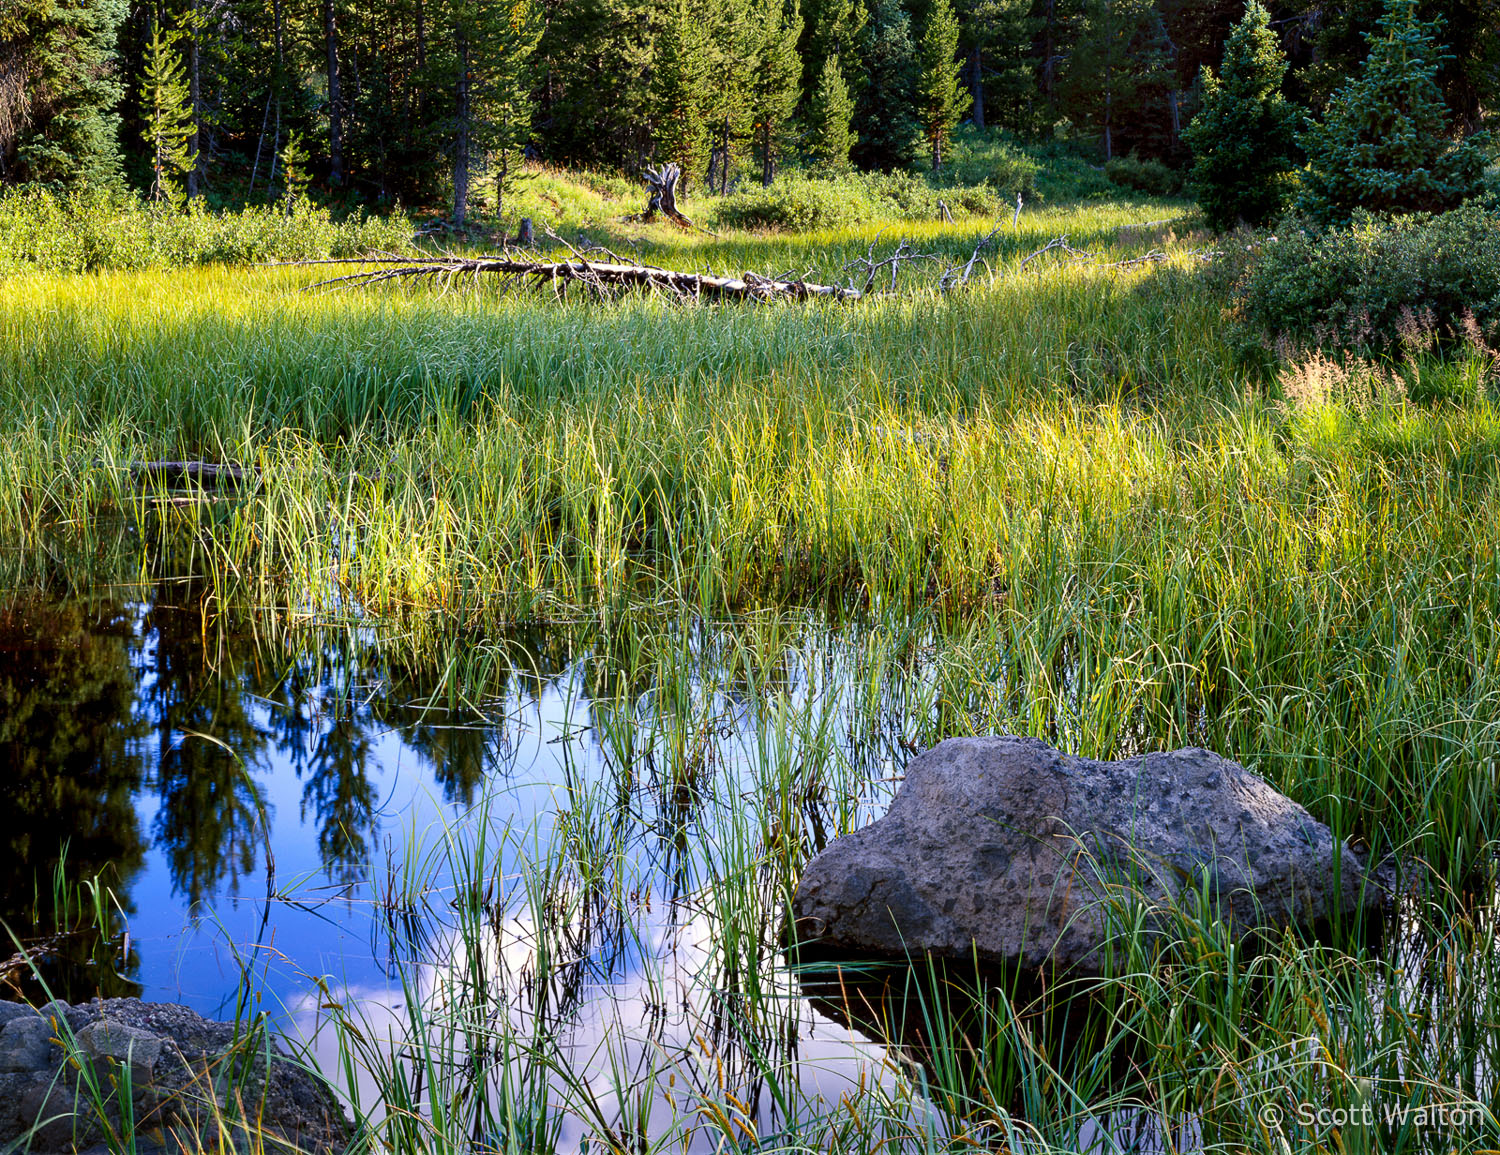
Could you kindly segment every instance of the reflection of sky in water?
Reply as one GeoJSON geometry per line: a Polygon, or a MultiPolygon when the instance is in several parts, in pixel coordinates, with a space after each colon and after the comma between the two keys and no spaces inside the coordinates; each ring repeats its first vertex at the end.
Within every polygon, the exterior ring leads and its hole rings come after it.
{"type": "MultiPolygon", "coordinates": [[[[445,801],[426,757],[406,744],[398,727],[372,732],[364,771],[377,801],[364,841],[376,854],[368,869],[329,868],[319,844],[316,809],[308,805],[306,784],[283,753],[268,749],[250,770],[268,815],[276,894],[267,919],[265,856],[258,842],[251,869],[193,910],[175,884],[165,852],[154,846],[130,889],[136,908],[129,921],[144,998],[182,1002],[206,1014],[222,1012],[238,986],[241,965],[252,965],[264,994],[280,1003],[297,998],[311,976],[328,977],[335,986],[365,987],[387,978],[374,901],[389,866],[400,872],[410,842],[429,848],[446,824],[456,823],[469,808],[463,802],[445,801]]],[[[506,703],[514,759],[487,787],[487,804],[494,823],[528,829],[545,841],[564,776],[559,744],[550,742],[564,732],[571,713],[567,692],[554,683],[536,700],[506,703]]],[[[142,790],[137,807],[143,829],[155,829],[162,803],[158,794],[142,790]]],[[[263,700],[249,704],[247,715],[263,730],[277,707],[263,700]]],[[[179,742],[203,742],[204,738],[177,736],[179,742]]],[[[501,868],[513,875],[513,861],[501,868]]]]}
{"type": "MultiPolygon", "coordinates": [[[[30,717],[43,729],[48,713],[101,707],[67,656],[77,649],[130,690],[118,704],[113,733],[77,745],[75,762],[38,770],[86,782],[95,765],[111,764],[134,814],[133,831],[115,830],[121,845],[138,845],[139,863],[119,880],[129,926],[130,975],[147,999],[183,1003],[211,1017],[232,1018],[244,971],[274,1017],[310,1039],[332,1071],[329,1030],[319,1030],[317,979],[381,1031],[400,1031],[406,1010],[379,898],[412,861],[427,878],[428,935],[416,971],[427,998],[438,997],[453,934],[441,917],[453,889],[434,860],[444,828],[462,824],[481,797],[495,841],[491,862],[510,885],[553,842],[558,816],[595,790],[600,808],[616,807],[617,849],[637,900],[632,933],[594,926],[571,943],[581,950],[557,1031],[574,1067],[600,1095],[623,1070],[647,1097],[691,1111],[693,1091],[735,1045],[710,1003],[726,981],[702,974],[713,924],[694,908],[709,862],[734,853],[713,843],[729,824],[754,843],[763,833],[748,797],[769,764],[794,757],[806,735],[767,732],[772,722],[711,669],[721,637],[698,626],[680,648],[691,671],[678,688],[638,683],[618,697],[591,698],[608,657],[569,644],[526,656],[478,708],[491,725],[476,727],[474,710],[418,709],[431,692],[419,674],[388,669],[373,636],[347,630],[338,644],[285,654],[244,634],[205,634],[201,615],[158,587],[155,599],[104,601],[71,618],[35,607],[12,609],[0,645],[17,657],[8,676],[35,699],[30,717]],[[712,750],[705,772],[685,798],[670,789],[685,755],[671,735],[686,715],[712,750]],[[603,732],[612,719],[641,742],[626,801],[616,795],[603,732]],[[46,678],[21,669],[31,659],[46,678]]],[[[785,1078],[831,1106],[860,1082],[895,1085],[886,1052],[813,1013],[778,960],[762,981],[775,989],[767,1004],[793,1028],[785,1078]]],[[[806,705],[812,684],[837,684],[840,642],[806,621],[787,638],[776,692],[792,710],[806,705]]],[[[774,1098],[739,1056],[744,1097],[761,1127],[776,1126],[774,1098]]],[[[527,919],[513,901],[497,958],[525,950],[527,919]]],[[[91,859],[71,847],[67,866],[81,878],[118,854],[105,849],[91,859]]],[[[675,1125],[676,1111],[659,1105],[648,1126],[654,1136],[675,1125]]],[[[889,775],[890,747],[867,766],[876,782],[889,775]]],[[[858,808],[878,807],[890,789],[874,784],[858,808]]],[[[584,1126],[574,1117],[560,1143],[575,1148],[584,1126]]]]}
{"type": "MultiPolygon", "coordinates": [[[[392,952],[401,952],[422,1005],[442,1012],[445,983],[462,976],[440,849],[445,829],[475,830],[474,805],[483,802],[490,868],[511,891],[485,969],[505,975],[492,1008],[524,1039],[536,1006],[523,978],[536,928],[521,903],[520,875],[574,837],[619,857],[612,914],[558,930],[569,953],[557,970],[568,988],[552,1026],[568,1069],[607,1106],[623,1081],[636,1110],[649,1103],[648,1140],[702,1121],[694,1106],[738,1096],[761,1135],[783,1127],[771,1082],[796,1087],[794,1114],[837,1115],[842,1096],[862,1091],[907,1098],[921,1075],[907,1059],[822,1016],[800,995],[778,952],[764,947],[741,960],[766,992],[757,1006],[767,1019],[744,1031],[725,1019],[747,974],[713,970],[721,925],[710,910],[708,878],[774,852],[778,823],[800,824],[813,848],[840,829],[862,826],[883,810],[933,708],[921,639],[902,641],[914,660],[879,661],[891,638],[802,618],[747,640],[699,623],[653,631],[664,650],[625,671],[630,644],[602,631],[534,630],[402,666],[370,631],[343,627],[274,644],[241,632],[210,633],[190,596],[163,582],[150,595],[61,606],[0,606],[0,701],[15,702],[9,738],[21,784],[76,783],[79,812],[48,802],[48,790],[17,791],[21,822],[35,825],[34,880],[22,856],[13,854],[5,910],[46,875],[47,838],[74,837],[66,864],[77,879],[116,861],[130,928],[130,975],[146,999],[182,1002],[211,1017],[232,1018],[244,972],[273,1019],[310,1042],[325,1072],[339,1066],[320,982],[374,1038],[401,1037],[411,1011],[392,952]],[[493,645],[501,658],[477,682],[483,696],[467,706],[437,694],[442,665],[493,645]],[[381,903],[408,870],[423,883],[412,919],[425,937],[415,945],[381,903]],[[743,642],[738,675],[720,668],[727,649],[743,642]]],[[[906,1122],[942,1135],[946,1125],[925,1102],[907,1099],[906,1122]]],[[[557,1146],[576,1150],[588,1123],[570,1113],[557,1146]]],[[[710,1142],[700,1129],[688,1150],[710,1142]]]]}
{"type": "MultiPolygon", "coordinates": [[[[746,1124],[761,1135],[774,1134],[787,1122],[762,1069],[749,1069],[729,1047],[716,1046],[712,984],[702,981],[712,955],[712,925],[701,917],[673,927],[656,912],[646,921],[634,963],[613,981],[594,982],[584,989],[557,1040],[573,1082],[570,1086],[553,1071],[544,1076],[554,1104],[579,1098],[579,1082],[606,1112],[626,1101],[625,1114],[648,1102],[644,1132],[652,1147],[671,1134],[671,1149],[717,1150],[721,1136],[705,1126],[698,1105],[726,1101],[726,1090],[747,1107],[746,1124]],[[693,1133],[685,1149],[677,1145],[689,1130],[693,1133]]],[[[884,1048],[816,1014],[797,994],[794,977],[778,966],[761,979],[770,992],[763,1006],[793,1030],[776,1032],[790,1043],[767,1063],[779,1078],[799,1088],[792,1107],[802,1122],[834,1112],[845,1096],[856,1097],[877,1087],[886,1095],[901,1096],[896,1065],[884,1048]]],[[[537,1023],[525,980],[535,941],[535,926],[525,914],[508,918],[484,965],[511,997],[502,1003],[506,1026],[515,1038],[527,1039],[537,1023]]],[[[399,1039],[406,1018],[405,991],[389,985],[347,989],[342,1002],[366,1039],[399,1039]]],[[[292,1029],[307,1040],[323,1069],[335,1069],[338,1050],[334,1029],[314,996],[303,995],[289,1010],[292,1029]]],[[[462,964],[437,963],[418,972],[416,988],[430,1015],[442,1016],[451,984],[463,982],[462,964]]],[[[569,1113],[560,1120],[554,1149],[576,1152],[590,1131],[580,1114],[569,1113]]],[[[946,1132],[941,1114],[923,1103],[915,1108],[935,1135],[946,1132]]],[[[355,1093],[365,1104],[378,1099],[373,1079],[364,1071],[355,1093]]],[[[509,1078],[520,1082],[527,1063],[519,1058],[507,1065],[509,1078]]],[[[432,952],[435,959],[458,959],[450,941],[432,952]]]]}

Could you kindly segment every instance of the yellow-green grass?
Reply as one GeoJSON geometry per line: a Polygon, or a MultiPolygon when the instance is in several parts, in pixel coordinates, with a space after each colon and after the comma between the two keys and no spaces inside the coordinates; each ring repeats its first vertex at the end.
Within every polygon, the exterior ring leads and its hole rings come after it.
{"type": "MultiPolygon", "coordinates": [[[[1229,1149],[1282,1149],[1252,1111],[1266,1096],[1354,1096],[1363,1077],[1457,1103],[1494,1070],[1493,921],[1460,895],[1493,882],[1500,727],[1500,504],[1494,468],[1500,413],[1483,395],[1464,405],[1286,409],[1256,360],[1238,355],[1190,224],[1121,230],[1156,213],[1125,205],[1026,214],[963,290],[938,292],[936,264],[902,273],[902,292],[849,305],[688,306],[631,298],[607,303],[500,295],[490,286],[305,295],[309,270],[202,269],[166,274],[15,278],[0,285],[0,511],[11,587],[56,581],[58,542],[102,543],[121,521],[154,548],[190,548],[218,605],[259,607],[280,630],[332,616],[393,625],[447,656],[434,665],[471,701],[484,698],[483,636],[513,622],[726,619],[756,608],[814,605],[873,621],[879,648],[856,663],[844,693],[868,695],[868,718],[896,711],[917,743],[971,730],[1035,732],[1084,755],[1200,743],[1251,764],[1346,836],[1425,865],[1423,877],[1452,889],[1421,910],[1422,988],[1408,990],[1378,956],[1284,943],[1251,973],[1208,928],[1182,930],[1183,962],[1136,956],[1115,987],[1124,1021],[1160,1058],[1126,1096],[1178,1119],[1210,1118],[1229,1149]],[[131,478],[128,463],[159,458],[233,460],[261,471],[245,493],[183,504],[131,478]],[[1170,260],[1122,269],[1028,254],[1059,233],[1117,260],[1165,246],[1170,260]],[[1217,1065],[1194,1059],[1207,1038],[1217,1065]],[[1455,1052],[1433,1042],[1463,1032],[1455,1052]]],[[[621,225],[611,237],[666,265],[840,274],[845,262],[909,236],[920,248],[966,259],[982,229],[970,223],[712,239],[621,225]]],[[[1090,1071],[1048,1055],[1021,1075],[1032,1121],[1078,1118],[1071,1088],[1090,1071]]],[[[775,924],[802,850],[777,857],[770,842],[748,841],[730,880],[775,867],[769,891],[717,890],[724,902],[768,903],[775,924]]],[[[765,727],[809,726],[775,764],[791,776],[837,747],[814,714],[788,706],[765,727]]],[[[789,777],[757,794],[767,821],[802,788],[789,777]]],[[[640,677],[666,687],[687,657],[668,651],[640,677]]],[[[672,756],[683,772],[703,755],[685,726],[672,756]]],[[[872,796],[852,767],[838,797],[872,796]]],[[[1410,1150],[1439,1149],[1436,1133],[1413,1134],[1410,1150]]],[[[851,1131],[845,1150],[879,1142],[851,1131]]],[[[1443,374],[1436,361],[1403,372],[1443,374]]]]}

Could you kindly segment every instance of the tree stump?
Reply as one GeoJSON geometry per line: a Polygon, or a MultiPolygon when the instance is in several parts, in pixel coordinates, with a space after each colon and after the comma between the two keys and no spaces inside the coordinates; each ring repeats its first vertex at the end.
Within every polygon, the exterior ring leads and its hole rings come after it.
{"type": "Polygon", "coordinates": [[[643,179],[647,187],[648,197],[643,219],[648,222],[653,221],[659,212],[686,229],[696,228],[693,222],[679,211],[676,205],[676,188],[682,174],[679,164],[668,162],[658,169],[646,168],[643,172],[643,179]]]}
{"type": "Polygon", "coordinates": [[[522,217],[519,222],[518,231],[514,241],[515,244],[527,247],[534,247],[536,243],[533,222],[530,217],[522,217]]]}

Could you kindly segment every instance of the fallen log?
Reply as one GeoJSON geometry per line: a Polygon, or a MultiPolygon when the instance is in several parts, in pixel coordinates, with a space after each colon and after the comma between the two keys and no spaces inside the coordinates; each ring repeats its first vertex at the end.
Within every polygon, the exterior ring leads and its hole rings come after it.
{"type": "Polygon", "coordinates": [[[230,463],[226,464],[196,461],[131,462],[130,473],[139,480],[152,480],[175,486],[195,485],[203,487],[239,486],[256,479],[259,470],[230,463]]]}
{"type": "Polygon", "coordinates": [[[298,265],[328,265],[361,266],[358,271],[317,282],[308,288],[355,287],[402,279],[435,279],[447,284],[460,277],[495,274],[508,283],[520,283],[553,290],[560,297],[568,285],[577,284],[601,297],[629,289],[661,292],[681,300],[734,299],[765,301],[776,299],[827,299],[845,301],[859,300],[861,292],[851,286],[823,285],[799,279],[779,279],[748,272],[738,276],[686,272],[613,259],[596,260],[570,246],[573,255],[567,260],[548,261],[501,254],[468,258],[449,255],[412,258],[389,256],[292,262],[298,265]]]}

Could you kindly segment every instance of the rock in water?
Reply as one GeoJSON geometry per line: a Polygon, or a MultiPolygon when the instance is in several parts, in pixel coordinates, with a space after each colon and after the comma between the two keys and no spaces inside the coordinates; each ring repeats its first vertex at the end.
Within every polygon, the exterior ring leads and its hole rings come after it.
{"type": "Polygon", "coordinates": [[[125,1142],[139,1155],[177,1151],[247,1150],[310,1155],[334,1155],[347,1147],[354,1131],[328,1084],[287,1056],[262,1023],[236,1025],[208,1021],[186,1007],[114,998],[73,1006],[56,1001],[38,1009],[0,1001],[0,1152],[26,1149],[33,1155],[106,1152],[125,1142]]]}
{"type": "Polygon", "coordinates": [[[799,943],[834,954],[929,954],[1018,968],[1098,975],[1120,910],[1140,901],[1158,911],[1149,925],[1162,929],[1162,909],[1174,907],[1193,915],[1204,895],[1230,927],[1247,934],[1261,928],[1307,927],[1383,908],[1387,891],[1366,873],[1362,860],[1303,808],[1240,766],[1204,749],[1187,749],[1109,762],[1069,757],[1032,738],[983,737],[947,739],[912,762],[887,816],[829,846],[806,866],[793,903],[799,943]]]}

